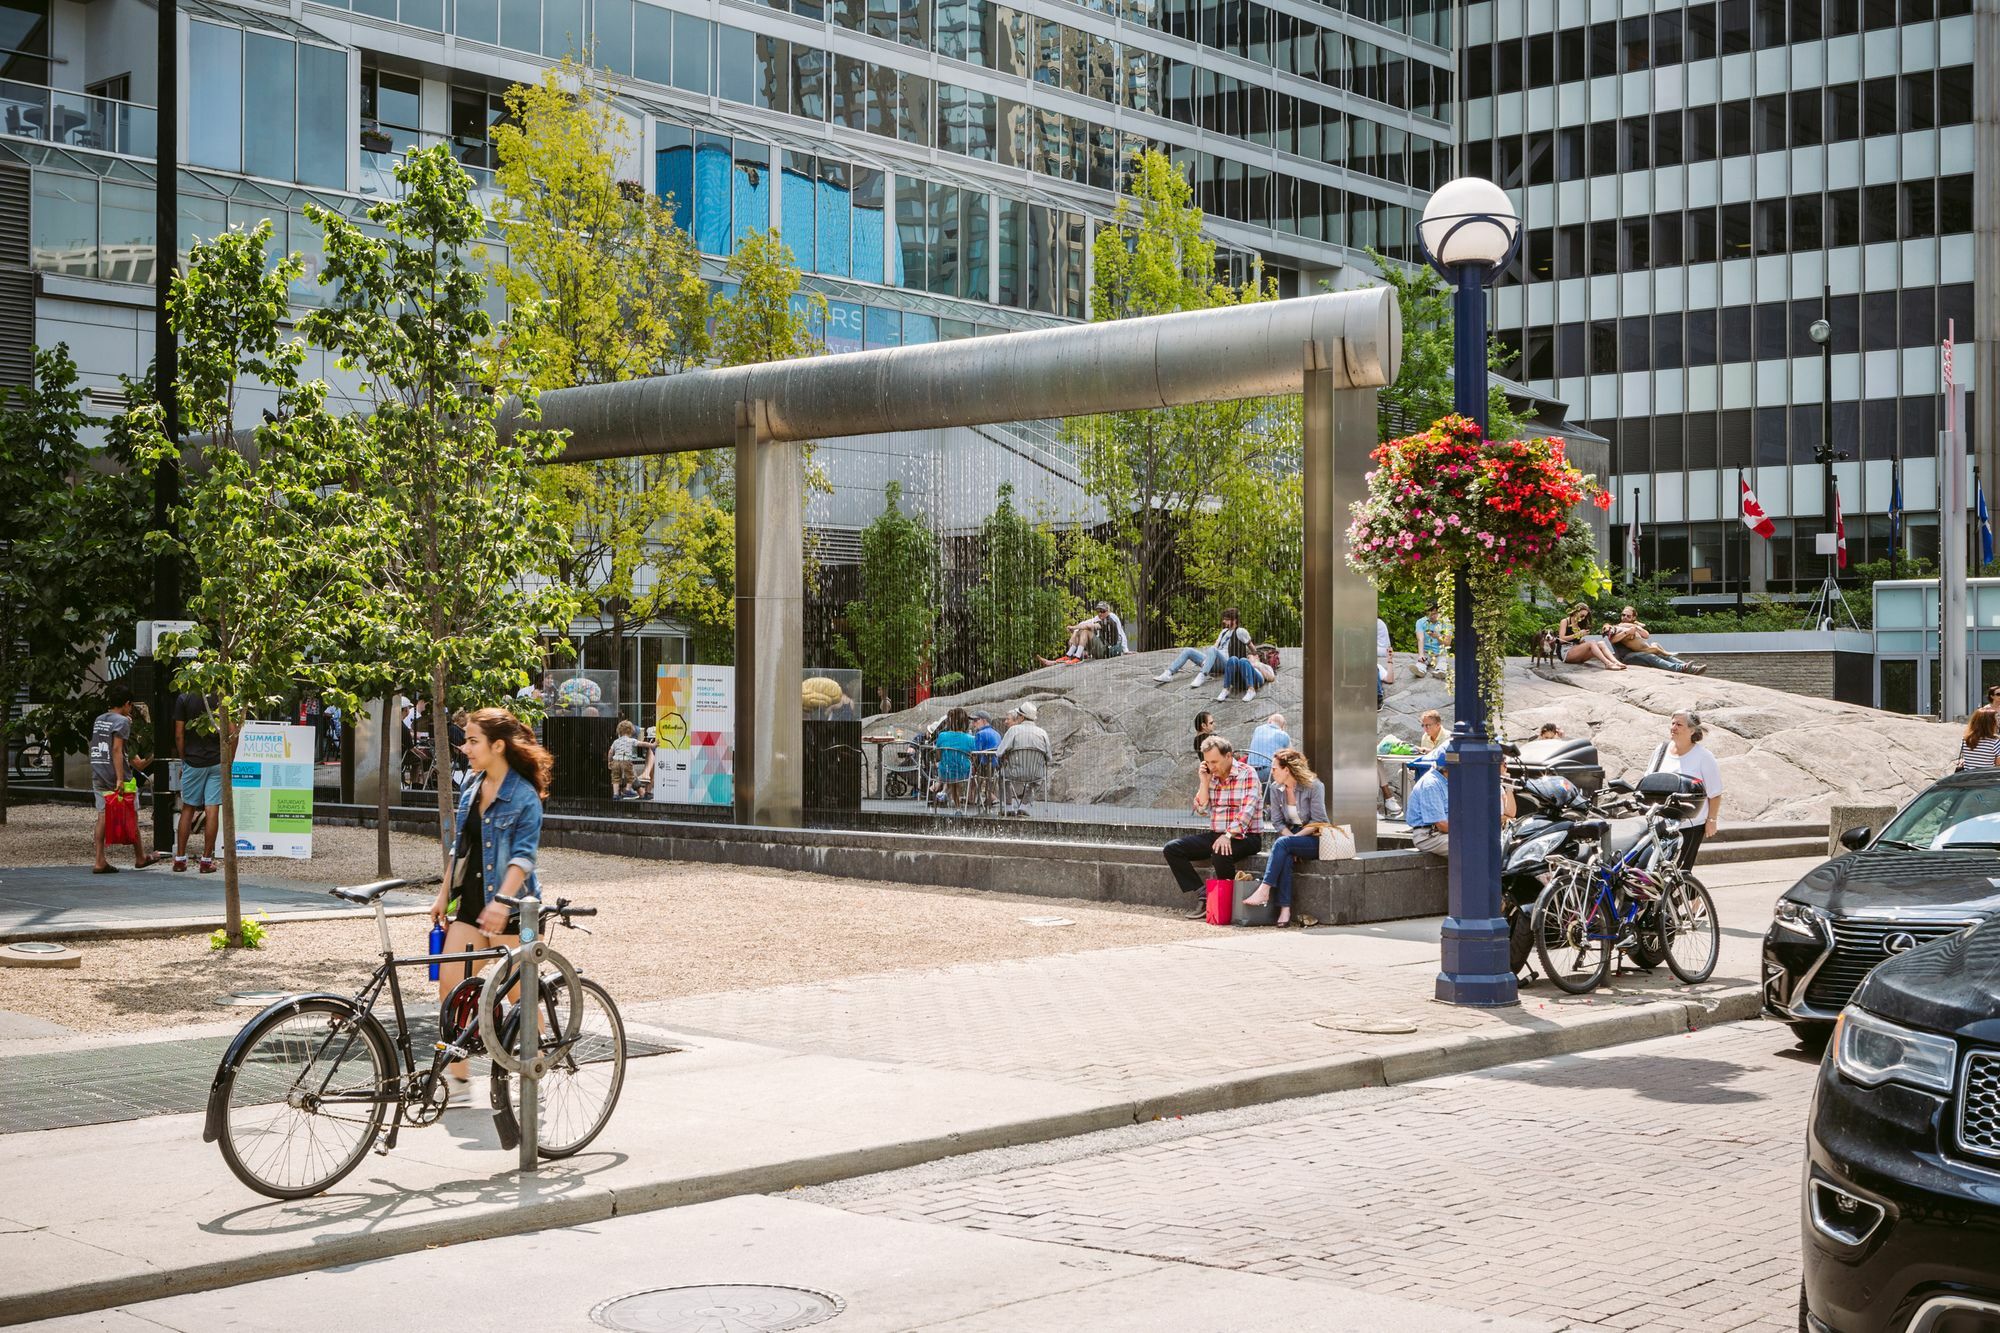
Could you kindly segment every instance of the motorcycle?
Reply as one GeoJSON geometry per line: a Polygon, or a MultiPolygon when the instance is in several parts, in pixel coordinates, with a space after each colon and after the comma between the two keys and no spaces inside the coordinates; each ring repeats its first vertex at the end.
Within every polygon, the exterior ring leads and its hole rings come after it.
{"type": "Polygon", "coordinates": [[[1576,860],[1586,855],[1591,835],[1577,826],[1602,817],[1580,786],[1555,772],[1530,772],[1507,779],[1515,794],[1516,817],[1501,830],[1502,914],[1508,923],[1510,968],[1517,974],[1526,967],[1534,945],[1529,921],[1536,901],[1548,883],[1551,857],[1561,856],[1576,860]]]}

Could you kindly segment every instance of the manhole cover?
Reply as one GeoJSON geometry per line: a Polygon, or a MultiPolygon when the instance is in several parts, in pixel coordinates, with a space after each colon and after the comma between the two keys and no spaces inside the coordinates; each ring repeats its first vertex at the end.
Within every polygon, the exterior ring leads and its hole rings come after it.
{"type": "Polygon", "coordinates": [[[57,943],[48,941],[19,941],[7,946],[11,951],[28,954],[50,954],[63,952],[64,946],[57,943]]]}
{"type": "Polygon", "coordinates": [[[624,1296],[602,1303],[590,1312],[593,1321],[603,1327],[634,1333],[764,1333],[800,1329],[824,1322],[842,1312],[845,1303],[833,1295],[793,1287],[739,1284],[719,1284],[663,1288],[624,1296]]]}
{"type": "Polygon", "coordinates": [[[1329,1017],[1314,1020],[1315,1025],[1332,1030],[1371,1035],[1397,1035],[1414,1033],[1418,1030],[1415,1024],[1396,1021],[1373,1021],[1349,1020],[1337,1017],[1329,1017]]]}
{"type": "Polygon", "coordinates": [[[247,990],[232,993],[217,999],[216,1004],[223,1006],[258,1007],[262,1008],[288,997],[292,992],[269,990],[247,990]]]}
{"type": "Polygon", "coordinates": [[[75,968],[80,966],[82,959],[79,953],[57,942],[41,940],[12,942],[0,947],[0,966],[31,968],[75,968]]]}
{"type": "Polygon", "coordinates": [[[1021,923],[1039,927],[1051,927],[1070,926],[1074,924],[1073,920],[1065,917],[1044,915],[1036,916],[1031,915],[1020,918],[1021,923]]]}

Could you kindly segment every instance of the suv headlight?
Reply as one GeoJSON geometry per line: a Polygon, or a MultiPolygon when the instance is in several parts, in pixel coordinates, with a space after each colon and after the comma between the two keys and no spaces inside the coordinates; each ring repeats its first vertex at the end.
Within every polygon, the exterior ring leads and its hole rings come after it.
{"type": "Polygon", "coordinates": [[[1871,1089],[1889,1081],[1948,1094],[1953,1086],[1957,1050],[1953,1039],[1907,1028],[1850,1005],[1839,1016],[1832,1045],[1836,1069],[1851,1082],[1871,1089]]]}
{"type": "Polygon", "coordinates": [[[1780,897],[1774,908],[1774,923],[1781,929],[1816,939],[1820,938],[1818,924],[1822,919],[1822,913],[1812,906],[1780,897]]]}

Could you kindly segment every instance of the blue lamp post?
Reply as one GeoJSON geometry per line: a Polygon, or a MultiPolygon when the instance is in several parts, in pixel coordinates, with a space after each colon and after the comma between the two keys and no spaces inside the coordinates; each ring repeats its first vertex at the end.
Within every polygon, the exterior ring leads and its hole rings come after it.
{"type": "MultiPolygon", "coordinates": [[[[1508,926],[1502,913],[1500,845],[1500,749],[1488,736],[1479,686],[1478,649],[1469,581],[1463,569],[1456,575],[1453,610],[1455,722],[1451,747],[1446,757],[1449,813],[1449,913],[1442,928],[1441,967],[1434,991],[1439,1001],[1467,1006],[1496,1007],[1518,1004],[1515,976],[1509,964],[1508,926]]],[[[1520,218],[1504,191],[1494,182],[1470,177],[1448,181],[1431,196],[1417,230],[1426,258],[1456,290],[1454,305],[1454,407],[1484,431],[1487,425],[1488,381],[1486,287],[1512,260],[1519,243],[1520,218]]]]}

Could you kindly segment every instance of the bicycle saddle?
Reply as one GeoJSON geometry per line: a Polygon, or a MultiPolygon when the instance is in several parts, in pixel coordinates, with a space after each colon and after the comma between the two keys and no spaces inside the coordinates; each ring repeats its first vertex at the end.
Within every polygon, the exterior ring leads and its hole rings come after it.
{"type": "Polygon", "coordinates": [[[360,905],[372,904],[391,890],[407,886],[407,881],[396,877],[361,885],[332,887],[329,891],[332,896],[360,905]]]}

